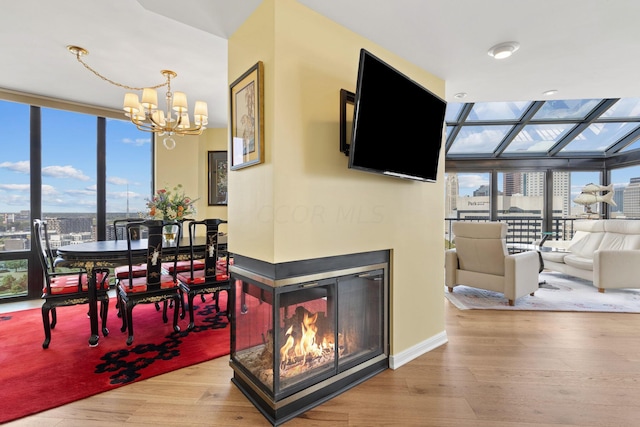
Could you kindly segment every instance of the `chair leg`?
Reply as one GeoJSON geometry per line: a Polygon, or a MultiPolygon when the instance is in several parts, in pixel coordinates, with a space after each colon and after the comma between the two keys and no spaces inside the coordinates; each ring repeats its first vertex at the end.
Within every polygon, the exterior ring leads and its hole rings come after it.
{"type": "Polygon", "coordinates": [[[181,307],[180,314],[180,318],[183,319],[185,318],[186,314],[186,309],[184,296],[184,292],[181,287],[180,292],[180,309],[181,307]]]}
{"type": "MultiPolygon", "coordinates": [[[[50,310],[51,314],[51,329],[54,329],[57,323],[57,313],[55,305],[53,308],[52,306],[50,310]]],[[[601,291],[604,292],[604,291],[605,290],[601,291]]]]}
{"type": "Polygon", "coordinates": [[[179,303],[180,305],[179,295],[176,295],[172,301],[175,301],[174,306],[173,327],[173,328],[175,332],[179,332],[180,328],[178,324],[179,312],[179,303]]]}
{"type": "Polygon", "coordinates": [[[126,305],[126,317],[128,333],[128,337],[126,343],[127,345],[131,345],[133,341],[134,337],[134,333],[132,317],[132,312],[134,305],[134,304],[129,303],[127,304],[126,305]]]}
{"type": "Polygon", "coordinates": [[[42,345],[43,348],[46,349],[48,348],[51,338],[51,330],[49,317],[50,307],[46,302],[42,307],[42,315],[45,335],[45,339],[42,345]]]}
{"type": "Polygon", "coordinates": [[[102,331],[104,337],[108,336],[109,332],[107,325],[109,303],[108,299],[101,301],[101,311],[100,316],[102,320],[102,331]]]}
{"type": "Polygon", "coordinates": [[[515,301],[510,299],[509,301],[508,299],[509,306],[514,306],[515,301]]]}
{"type": "Polygon", "coordinates": [[[193,302],[195,295],[194,293],[188,293],[187,297],[189,313],[189,323],[187,328],[188,330],[192,330],[195,326],[194,315],[193,302]]]}
{"type": "Polygon", "coordinates": [[[162,319],[163,317],[163,322],[166,323],[168,322],[167,309],[168,305],[168,301],[166,300],[164,301],[163,302],[163,314],[162,319]]]}
{"type": "Polygon", "coordinates": [[[118,300],[117,304],[119,308],[118,309],[118,316],[120,317],[122,321],[121,328],[120,327],[121,332],[125,332],[127,329],[126,307],[126,305],[127,305],[122,298],[118,294],[118,300]]]}

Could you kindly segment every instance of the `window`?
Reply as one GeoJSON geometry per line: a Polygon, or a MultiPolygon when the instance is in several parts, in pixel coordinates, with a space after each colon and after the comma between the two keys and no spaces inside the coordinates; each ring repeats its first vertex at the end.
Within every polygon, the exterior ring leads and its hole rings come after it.
{"type": "Polygon", "coordinates": [[[631,167],[616,169],[611,172],[612,191],[614,192],[613,199],[615,206],[611,205],[609,206],[611,218],[627,218],[640,219],[640,166],[633,166],[631,167]]]}
{"type": "Polygon", "coordinates": [[[0,302],[21,298],[36,298],[40,296],[42,281],[38,263],[32,263],[31,227],[32,218],[41,217],[48,220],[52,247],[83,241],[97,240],[114,218],[144,212],[145,199],[150,195],[152,186],[152,153],[149,134],[138,130],[130,123],[123,120],[108,120],[108,126],[100,126],[106,119],[92,115],[59,109],[31,106],[27,104],[0,100],[0,113],[8,120],[0,140],[3,156],[0,162],[0,302]],[[32,150],[41,154],[31,158],[32,150]],[[104,200],[100,200],[99,194],[105,194],[104,200]],[[33,182],[42,184],[33,186],[33,182]]]}
{"type": "Polygon", "coordinates": [[[4,130],[0,136],[0,144],[2,155],[0,162],[0,298],[19,296],[27,296],[28,270],[28,258],[30,247],[30,206],[31,200],[30,191],[30,139],[29,128],[30,120],[29,105],[0,101],[0,115],[5,118],[4,130]]]}
{"type": "Polygon", "coordinates": [[[106,197],[107,227],[106,239],[113,239],[112,226],[114,219],[121,218],[139,217],[139,214],[146,212],[146,200],[152,193],[152,165],[151,134],[147,132],[141,132],[130,122],[122,120],[108,119],[106,126],[106,197]]]}
{"type": "Polygon", "coordinates": [[[447,196],[445,203],[445,217],[456,219],[478,217],[489,218],[490,212],[490,195],[489,191],[490,177],[488,173],[447,173],[445,179],[446,192],[447,196]]]}

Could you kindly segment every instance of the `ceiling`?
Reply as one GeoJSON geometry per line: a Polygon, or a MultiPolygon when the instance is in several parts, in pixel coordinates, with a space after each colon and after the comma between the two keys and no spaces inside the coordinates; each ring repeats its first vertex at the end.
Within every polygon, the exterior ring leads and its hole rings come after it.
{"type": "MultiPolygon", "coordinates": [[[[636,0],[539,0],[535,1],[483,0],[297,0],[303,4],[445,80],[447,102],[461,102],[453,96],[460,92],[468,93],[462,102],[597,98],[640,97],[638,81],[640,36],[640,2],[636,0]],[[493,44],[511,40],[519,42],[521,47],[512,57],[498,61],[486,54],[493,44]],[[541,92],[557,88],[558,94],[545,98],[541,92]]],[[[0,88],[115,109],[121,109],[124,90],[103,81],[85,69],[65,48],[72,43],[90,51],[85,61],[107,78],[131,86],[148,86],[164,82],[159,70],[170,69],[179,73],[171,87],[188,93],[190,105],[201,99],[209,103],[209,127],[225,127],[227,119],[227,39],[262,1],[258,0],[231,1],[227,0],[59,0],[53,1],[21,0],[4,3],[0,21],[0,57],[4,58],[0,72],[0,88]]]]}

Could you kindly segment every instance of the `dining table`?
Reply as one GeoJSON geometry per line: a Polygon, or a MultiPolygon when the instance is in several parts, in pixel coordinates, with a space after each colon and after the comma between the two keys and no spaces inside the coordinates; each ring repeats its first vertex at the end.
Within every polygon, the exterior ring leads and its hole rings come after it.
{"type": "MultiPolygon", "coordinates": [[[[98,345],[99,335],[96,280],[93,269],[102,268],[113,268],[130,263],[128,245],[127,240],[106,240],[104,241],[93,241],[61,246],[57,248],[56,266],[85,268],[88,276],[89,312],[91,334],[89,340],[89,346],[94,347],[98,345]]],[[[148,239],[131,240],[131,260],[133,264],[147,262],[148,239]]],[[[163,247],[172,247],[179,246],[178,260],[189,260],[191,256],[189,237],[185,236],[178,241],[163,241],[163,247]]],[[[206,241],[205,236],[196,236],[194,240],[194,258],[204,258],[206,247],[206,241]]],[[[226,235],[221,235],[220,238],[226,240],[226,235]]]]}

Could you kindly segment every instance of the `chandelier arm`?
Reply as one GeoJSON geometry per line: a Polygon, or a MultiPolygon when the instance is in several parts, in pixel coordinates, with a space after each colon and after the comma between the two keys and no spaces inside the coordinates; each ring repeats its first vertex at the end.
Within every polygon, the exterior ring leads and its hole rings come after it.
{"type": "MultiPolygon", "coordinates": [[[[86,63],[82,60],[79,53],[76,53],[76,57],[79,62],[88,70],[103,80],[111,84],[125,89],[139,91],[143,90],[145,88],[133,87],[127,85],[121,84],[105,77],[96,71],[92,68],[86,63]]],[[[150,87],[154,89],[160,88],[167,85],[169,83],[167,82],[153,86],[150,87]]]]}

